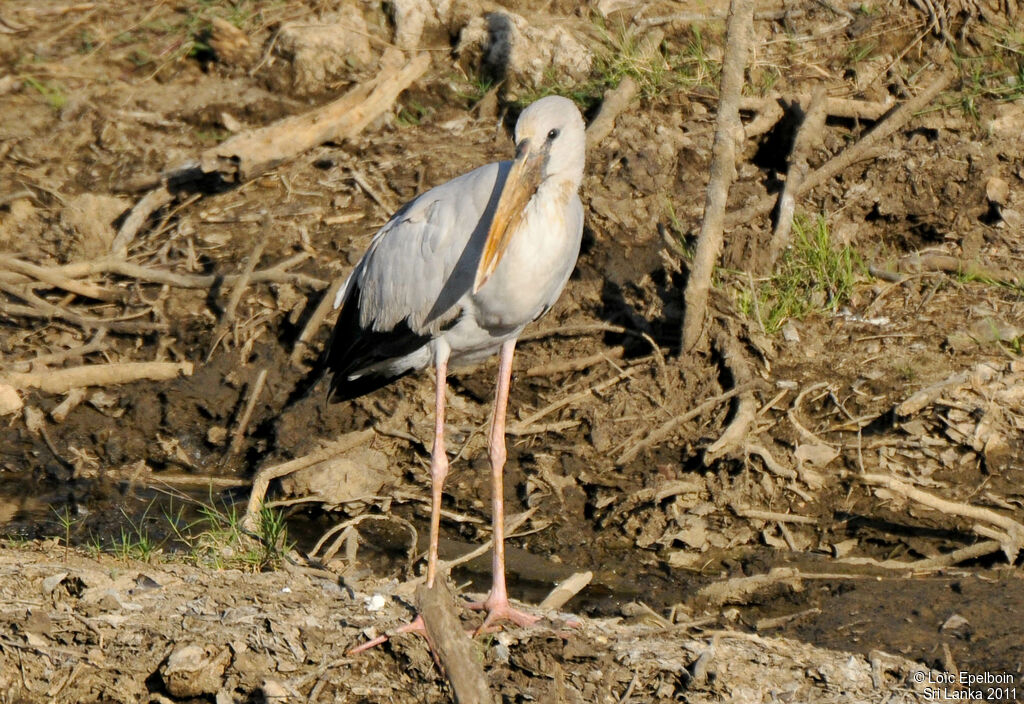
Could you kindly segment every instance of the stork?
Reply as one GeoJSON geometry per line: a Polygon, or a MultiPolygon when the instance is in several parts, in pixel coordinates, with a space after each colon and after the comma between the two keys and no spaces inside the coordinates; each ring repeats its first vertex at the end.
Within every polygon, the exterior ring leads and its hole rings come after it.
{"type": "MultiPolygon", "coordinates": [[[[445,413],[448,367],[478,361],[498,352],[499,360],[494,409],[488,443],[492,487],[493,527],[493,585],[482,607],[487,613],[481,632],[503,619],[525,626],[538,619],[511,606],[505,584],[503,470],[506,459],[505,423],[515,344],[525,327],[545,314],[558,299],[577,261],[583,228],[583,209],[578,193],[584,173],[585,133],[583,117],[572,101],[558,95],[540,99],[523,110],[515,126],[515,160],[487,164],[425,192],[401,207],[375,235],[367,250],[338,293],[333,306],[340,311],[324,360],[332,375],[329,399],[337,401],[362,395],[412,371],[432,366],[435,372],[435,417],[431,461],[431,516],[426,581],[429,588],[436,580],[442,489],[450,465],[445,446],[445,413]]],[[[417,630],[415,622],[404,630],[417,630]]]]}

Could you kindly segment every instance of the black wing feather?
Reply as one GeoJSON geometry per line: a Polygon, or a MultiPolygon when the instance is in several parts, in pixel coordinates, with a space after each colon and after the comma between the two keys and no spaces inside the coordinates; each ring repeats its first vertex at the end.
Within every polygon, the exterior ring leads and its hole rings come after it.
{"type": "Polygon", "coordinates": [[[349,400],[368,393],[384,386],[407,373],[390,376],[372,373],[353,379],[347,378],[352,374],[375,364],[407,355],[429,343],[432,337],[415,333],[404,320],[391,330],[377,331],[363,327],[360,323],[360,288],[354,279],[344,301],[323,358],[323,367],[332,374],[328,400],[334,402],[349,400]]]}

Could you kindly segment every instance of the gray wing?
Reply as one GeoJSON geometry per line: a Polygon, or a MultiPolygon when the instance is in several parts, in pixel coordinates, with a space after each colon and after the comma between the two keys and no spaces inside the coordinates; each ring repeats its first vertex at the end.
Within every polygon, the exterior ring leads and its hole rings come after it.
{"type": "Polygon", "coordinates": [[[385,383],[387,379],[358,381],[359,372],[388,360],[402,357],[422,347],[459,315],[458,301],[470,290],[489,226],[511,162],[491,163],[427,191],[400,209],[375,235],[369,247],[336,298],[335,307],[341,309],[325,357],[325,365],[333,372],[332,399],[350,398],[385,383]]]}
{"type": "Polygon", "coordinates": [[[434,334],[457,313],[455,304],[471,287],[486,234],[511,162],[500,162],[486,165],[424,193],[398,211],[375,236],[368,250],[353,273],[350,282],[360,288],[360,325],[377,331],[386,331],[405,321],[417,334],[434,334]]]}

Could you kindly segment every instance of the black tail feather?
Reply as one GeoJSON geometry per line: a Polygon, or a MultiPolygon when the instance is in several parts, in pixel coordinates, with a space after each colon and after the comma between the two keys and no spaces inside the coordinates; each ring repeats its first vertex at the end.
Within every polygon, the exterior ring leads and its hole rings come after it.
{"type": "Polygon", "coordinates": [[[328,343],[318,362],[319,374],[330,372],[331,378],[328,400],[334,402],[349,400],[371,392],[388,384],[412,370],[389,376],[371,373],[350,380],[350,376],[376,364],[407,355],[429,343],[431,337],[414,333],[405,320],[390,330],[379,331],[364,327],[360,323],[360,288],[353,281],[328,343]]]}

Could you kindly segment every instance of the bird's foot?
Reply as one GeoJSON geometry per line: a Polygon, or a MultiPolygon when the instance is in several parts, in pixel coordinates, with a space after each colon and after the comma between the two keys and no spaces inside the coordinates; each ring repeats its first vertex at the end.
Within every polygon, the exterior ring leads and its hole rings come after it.
{"type": "Polygon", "coordinates": [[[467,605],[470,610],[483,610],[488,612],[482,625],[475,631],[474,635],[499,631],[502,628],[498,625],[498,621],[508,621],[520,627],[527,627],[535,625],[541,618],[512,607],[507,597],[497,599],[490,595],[485,602],[473,602],[467,605]]]}
{"type": "Polygon", "coordinates": [[[418,615],[412,622],[401,626],[388,633],[383,634],[366,642],[347,650],[346,655],[355,655],[364,652],[384,643],[394,636],[399,634],[410,633],[415,633],[426,638],[426,630],[422,615],[418,615]]]}

